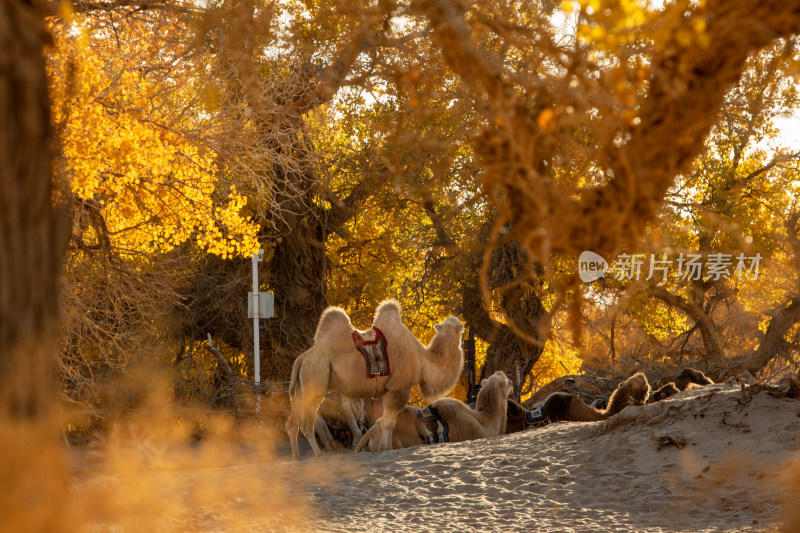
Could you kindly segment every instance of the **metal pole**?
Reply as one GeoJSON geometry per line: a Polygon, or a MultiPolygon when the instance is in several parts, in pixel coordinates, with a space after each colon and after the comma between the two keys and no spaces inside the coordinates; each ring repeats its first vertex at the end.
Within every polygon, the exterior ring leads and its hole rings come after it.
{"type": "Polygon", "coordinates": [[[260,384],[260,352],[259,311],[259,301],[258,266],[258,262],[262,260],[263,256],[263,250],[259,250],[259,253],[252,255],[252,263],[253,301],[254,316],[253,320],[254,338],[254,378],[255,384],[260,384]]]}
{"type": "Polygon", "coordinates": [[[475,378],[476,380],[475,340],[473,328],[469,326],[468,330],[467,349],[468,379],[468,390],[467,392],[468,402],[474,402],[476,399],[476,387],[475,378]]]}

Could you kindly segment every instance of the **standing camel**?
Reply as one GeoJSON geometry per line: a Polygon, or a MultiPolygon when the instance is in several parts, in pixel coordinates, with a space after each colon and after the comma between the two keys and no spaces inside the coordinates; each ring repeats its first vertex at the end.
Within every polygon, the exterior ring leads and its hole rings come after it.
{"type": "Polygon", "coordinates": [[[373,329],[383,336],[388,356],[385,373],[370,375],[367,359],[357,347],[353,327],[346,312],[338,307],[329,307],[322,313],[314,338],[314,345],[295,360],[289,390],[291,411],[285,426],[292,445],[293,458],[299,459],[297,434],[300,429],[317,456],[322,455],[313,435],[317,409],[328,391],[332,390],[350,398],[367,398],[384,397],[380,449],[391,449],[391,438],[398,412],[407,405],[412,386],[418,384],[425,400],[435,400],[449,393],[457,383],[463,364],[463,352],[461,348],[462,324],[454,315],[435,325],[436,333],[426,348],[402,323],[400,303],[388,299],[377,306],[373,322],[373,329]]]}
{"type": "MultiPolygon", "coordinates": [[[[481,388],[477,396],[475,409],[470,408],[467,404],[453,398],[443,398],[434,402],[430,407],[423,409],[411,406],[404,407],[397,416],[397,423],[392,436],[392,449],[398,449],[429,443],[432,432],[428,427],[430,423],[423,413],[436,413],[434,423],[445,429],[446,438],[435,442],[459,442],[502,435],[506,432],[507,398],[512,391],[513,385],[503,371],[498,371],[482,381],[481,388]]],[[[376,451],[380,431],[377,423],[364,434],[355,451],[376,451]]]]}

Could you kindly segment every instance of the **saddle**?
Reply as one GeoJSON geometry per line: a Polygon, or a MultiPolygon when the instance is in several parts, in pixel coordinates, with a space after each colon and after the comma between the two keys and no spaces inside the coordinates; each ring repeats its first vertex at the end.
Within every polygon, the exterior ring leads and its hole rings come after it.
{"type": "Polygon", "coordinates": [[[449,442],[449,427],[446,422],[442,420],[437,410],[432,406],[428,406],[417,410],[417,427],[420,437],[426,444],[443,443],[449,442]]]}
{"type": "Polygon", "coordinates": [[[552,421],[546,412],[543,405],[535,409],[525,411],[525,429],[529,429],[535,427],[540,427],[548,424],[552,421]]]}
{"type": "Polygon", "coordinates": [[[366,366],[366,377],[371,378],[390,375],[390,368],[387,347],[387,341],[383,333],[378,328],[374,327],[368,330],[364,331],[353,330],[352,336],[355,347],[364,357],[366,366]]]}

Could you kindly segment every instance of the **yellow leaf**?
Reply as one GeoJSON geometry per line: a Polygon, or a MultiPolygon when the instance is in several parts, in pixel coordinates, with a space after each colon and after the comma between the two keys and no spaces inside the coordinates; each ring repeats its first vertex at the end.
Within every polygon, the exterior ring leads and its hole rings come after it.
{"type": "Polygon", "coordinates": [[[552,130],[553,124],[553,111],[550,109],[544,109],[539,115],[537,119],[537,124],[540,129],[547,130],[552,130]]]}

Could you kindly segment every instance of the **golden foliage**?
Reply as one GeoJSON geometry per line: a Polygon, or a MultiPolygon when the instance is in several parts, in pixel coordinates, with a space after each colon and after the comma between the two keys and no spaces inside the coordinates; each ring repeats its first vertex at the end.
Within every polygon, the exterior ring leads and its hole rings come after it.
{"type": "Polygon", "coordinates": [[[209,252],[225,257],[245,256],[257,250],[256,225],[241,212],[248,200],[231,185],[226,192],[219,184],[216,155],[202,140],[212,127],[200,104],[190,70],[173,68],[171,63],[186,60],[174,46],[181,37],[178,26],[161,25],[157,28],[132,18],[112,25],[95,24],[76,16],[68,23],[52,22],[55,41],[49,62],[53,115],[60,141],[64,170],[72,191],[79,199],[96,202],[113,245],[125,252],[150,254],[168,251],[191,239],[209,252]]]}

